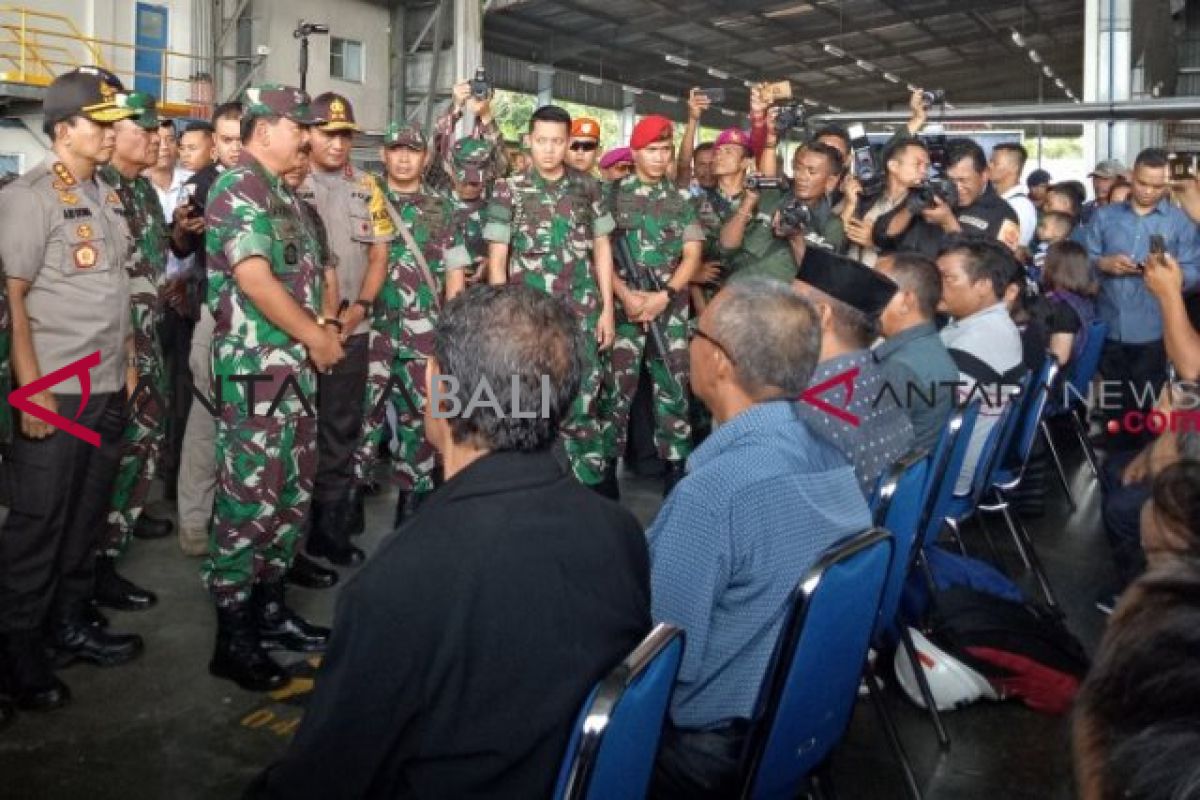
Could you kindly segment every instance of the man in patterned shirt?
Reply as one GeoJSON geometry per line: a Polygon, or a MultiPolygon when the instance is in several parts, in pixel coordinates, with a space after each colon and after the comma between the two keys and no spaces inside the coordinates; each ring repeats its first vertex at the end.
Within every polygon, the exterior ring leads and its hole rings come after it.
{"type": "Polygon", "coordinates": [[[370,343],[365,433],[355,457],[355,477],[362,485],[372,477],[379,446],[384,441],[387,403],[391,404],[397,419],[399,493],[394,522],[398,527],[407,511],[413,513],[438,484],[436,454],[424,435],[424,376],[426,360],[431,353],[438,311],[447,295],[461,290],[470,261],[449,199],[423,185],[422,177],[429,152],[427,142],[419,127],[392,123],[385,132],[381,157],[387,170],[383,186],[387,208],[397,232],[388,252],[388,277],[376,300],[370,343]]]}
{"type": "Polygon", "coordinates": [[[305,219],[300,199],[280,178],[299,164],[314,120],[306,93],[287,86],[268,84],[246,89],[242,130],[244,145],[236,167],[223,173],[212,187],[206,210],[207,304],[215,320],[212,350],[214,393],[220,402],[216,431],[217,493],[204,580],[218,608],[218,632],[209,672],[255,692],[285,685],[289,676],[268,654],[269,649],[321,651],[329,630],[307,623],[284,604],[284,579],[306,519],[317,466],[317,421],[309,400],[317,394],[316,372],[331,369],[343,356],[339,333],[320,316],[324,273],[317,236],[305,219]]]}
{"type": "Polygon", "coordinates": [[[102,178],[114,187],[122,203],[121,209],[134,242],[134,250],[125,266],[130,284],[130,316],[133,346],[127,365],[127,389],[133,402],[123,435],[121,460],[116,476],[106,524],[99,537],[94,600],[98,605],[127,611],[144,610],[156,605],[157,597],[116,573],[115,563],[126,551],[132,534],[142,538],[161,538],[173,531],[170,520],[149,518],[144,511],[150,486],[159,469],[166,436],[167,389],[159,329],[162,311],[161,293],[167,260],[168,234],[157,192],[141,171],[157,162],[158,120],[154,97],[137,91],[119,98],[119,105],[135,110],[138,116],[114,123],[115,141],[112,161],[101,169],[102,178]]]}
{"type": "Polygon", "coordinates": [[[483,233],[485,212],[488,204],[487,191],[493,179],[490,169],[493,146],[483,139],[467,138],[456,141],[453,151],[453,187],[450,195],[454,205],[455,224],[462,231],[465,243],[472,262],[467,275],[468,282],[475,282],[485,277],[488,254],[488,245],[483,233]]]}
{"type": "Polygon", "coordinates": [[[869,348],[877,336],[879,316],[897,290],[897,284],[879,272],[820,247],[808,247],[794,287],[813,302],[818,311],[822,332],[819,361],[809,387],[814,397],[797,403],[798,414],[842,451],[854,467],[865,498],[872,498],[879,476],[912,448],[915,439],[912,425],[896,394],[885,389],[886,379],[869,348]]]}
{"type": "Polygon", "coordinates": [[[656,442],[660,457],[666,462],[664,497],[684,474],[684,463],[692,448],[687,395],[687,353],[689,333],[689,307],[688,286],[700,263],[705,236],[687,192],[676,187],[666,173],[673,159],[672,122],[661,116],[649,116],[639,122],[630,138],[636,172],[610,187],[607,206],[638,270],[652,272],[660,289],[645,291],[633,288],[631,275],[614,276],[614,290],[619,306],[616,341],[612,352],[612,371],[601,395],[600,410],[610,426],[606,432],[606,486],[615,488],[615,460],[624,450],[630,406],[636,389],[643,358],[647,358],[652,384],[656,442]],[[665,336],[667,353],[656,352],[646,327],[656,321],[665,336]]]}
{"type": "Polygon", "coordinates": [[[492,284],[525,283],[563,300],[579,320],[584,335],[584,368],[579,394],[561,428],[566,452],[577,480],[591,487],[602,483],[605,476],[604,432],[597,402],[603,380],[602,352],[612,346],[615,334],[612,258],[608,236],[615,227],[610,213],[603,208],[599,184],[594,179],[564,166],[572,117],[558,106],[544,106],[535,111],[528,125],[532,167],[527,171],[497,182],[486,215],[484,234],[489,243],[488,279],[492,284]]]}

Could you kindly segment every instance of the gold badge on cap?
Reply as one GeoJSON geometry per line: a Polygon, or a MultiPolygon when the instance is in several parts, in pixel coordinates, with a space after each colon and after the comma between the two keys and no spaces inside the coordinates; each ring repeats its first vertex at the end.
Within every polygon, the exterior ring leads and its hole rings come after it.
{"type": "Polygon", "coordinates": [[[102,99],[106,102],[112,102],[116,94],[116,88],[107,82],[101,80],[99,88],[102,99]]]}
{"type": "Polygon", "coordinates": [[[93,230],[89,224],[81,224],[77,226],[76,233],[77,237],[81,239],[91,239],[93,235],[93,230]]]}
{"type": "Polygon", "coordinates": [[[74,259],[76,267],[82,269],[88,269],[94,267],[97,261],[97,250],[89,243],[85,243],[76,247],[74,251],[74,259]]]}
{"type": "Polygon", "coordinates": [[[335,97],[330,104],[329,108],[332,121],[346,121],[346,105],[339,99],[335,97]]]}

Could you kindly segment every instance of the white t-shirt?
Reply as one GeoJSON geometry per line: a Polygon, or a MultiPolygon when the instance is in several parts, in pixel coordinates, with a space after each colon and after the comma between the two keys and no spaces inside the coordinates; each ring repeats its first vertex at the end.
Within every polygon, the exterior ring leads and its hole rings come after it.
{"type": "Polygon", "coordinates": [[[1036,232],[1037,222],[1037,211],[1031,200],[1027,197],[1027,192],[1024,186],[1018,184],[1001,194],[1003,199],[1007,201],[1018,217],[1020,230],[1020,244],[1029,248],[1036,232]]]}

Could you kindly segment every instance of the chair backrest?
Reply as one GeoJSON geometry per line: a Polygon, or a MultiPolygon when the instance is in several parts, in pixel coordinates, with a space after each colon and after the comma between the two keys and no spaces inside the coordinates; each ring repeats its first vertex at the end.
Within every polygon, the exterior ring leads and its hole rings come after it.
{"type": "Polygon", "coordinates": [[[795,798],[808,775],[825,760],[843,736],[851,718],[868,647],[892,556],[892,536],[882,529],[873,528],[844,540],[828,550],[799,582],[763,682],[743,761],[743,799],[795,798]]]}
{"type": "Polygon", "coordinates": [[[928,502],[922,518],[920,546],[925,547],[936,541],[948,509],[953,500],[954,487],[963,465],[972,434],[980,412],[981,402],[977,398],[964,407],[955,411],[950,417],[939,441],[930,473],[930,486],[927,491],[928,502]]]}
{"type": "Polygon", "coordinates": [[[886,472],[881,484],[879,499],[873,510],[875,525],[885,529],[893,536],[893,556],[880,606],[879,616],[872,640],[877,642],[894,620],[904,584],[908,574],[914,545],[927,501],[927,492],[931,483],[928,479],[930,458],[924,451],[918,450],[908,454],[898,461],[886,472]]]}
{"type": "Polygon", "coordinates": [[[1035,376],[1021,401],[1012,440],[1009,447],[1007,456],[998,462],[996,472],[1010,466],[1017,476],[1023,475],[1037,438],[1040,424],[1060,369],[1055,357],[1048,353],[1042,367],[1035,376]]]}
{"type": "Polygon", "coordinates": [[[683,630],[670,625],[658,624],[632,652],[598,684],[589,696],[578,718],[561,767],[554,797],[563,800],[618,800],[644,797],[647,793],[671,694],[682,658],[684,643],[683,630]]]}
{"type": "Polygon", "coordinates": [[[1099,368],[1100,360],[1109,329],[1108,323],[1101,320],[1096,320],[1091,323],[1088,332],[1088,339],[1084,349],[1075,361],[1070,383],[1078,396],[1086,396],[1088,387],[1099,368]]]}
{"type": "Polygon", "coordinates": [[[1034,378],[1033,373],[1027,372],[1021,379],[1018,392],[1007,401],[999,419],[990,431],[980,452],[973,477],[971,493],[972,505],[977,505],[986,491],[990,489],[1008,451],[1013,437],[1021,417],[1021,412],[1031,392],[1030,388],[1034,378]]]}

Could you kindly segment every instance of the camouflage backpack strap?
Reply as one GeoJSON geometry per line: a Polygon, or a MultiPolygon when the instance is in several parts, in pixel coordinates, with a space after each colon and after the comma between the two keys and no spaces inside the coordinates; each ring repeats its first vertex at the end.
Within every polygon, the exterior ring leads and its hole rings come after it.
{"type": "Polygon", "coordinates": [[[440,293],[432,273],[421,249],[399,210],[395,206],[386,189],[383,193],[387,209],[398,231],[406,246],[412,253],[424,280],[431,292],[435,308],[440,309],[440,293]]]}

